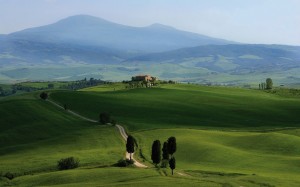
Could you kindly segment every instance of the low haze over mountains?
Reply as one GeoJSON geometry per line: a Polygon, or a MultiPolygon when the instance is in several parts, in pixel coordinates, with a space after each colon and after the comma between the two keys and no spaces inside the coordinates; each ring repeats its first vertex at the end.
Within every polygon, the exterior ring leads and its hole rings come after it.
{"type": "Polygon", "coordinates": [[[272,45],[250,45],[208,37],[203,35],[182,31],[160,24],[154,24],[147,27],[132,27],[114,23],[95,17],[83,15],[69,17],[53,24],[24,30],[6,35],[0,35],[0,81],[5,82],[37,79],[58,80],[69,80],[87,77],[94,77],[112,80],[121,80],[134,74],[150,73],[161,78],[204,83],[210,82],[221,83],[252,83],[265,76],[271,76],[282,83],[293,83],[300,78],[296,73],[300,68],[300,47],[272,45]],[[265,74],[258,78],[256,73],[265,74]],[[219,80],[221,75],[227,79],[219,80]],[[44,75],[45,68],[49,71],[44,75]],[[240,76],[248,75],[247,79],[240,76]],[[290,75],[281,76],[285,73],[290,75]]]}

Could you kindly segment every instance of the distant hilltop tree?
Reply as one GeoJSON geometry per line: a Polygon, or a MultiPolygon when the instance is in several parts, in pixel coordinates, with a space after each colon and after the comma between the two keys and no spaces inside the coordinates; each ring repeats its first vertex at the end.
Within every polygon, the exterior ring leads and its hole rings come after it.
{"type": "Polygon", "coordinates": [[[265,90],[266,88],[266,84],[267,83],[263,82],[259,84],[259,89],[261,90],[265,90]]]}
{"type": "Polygon", "coordinates": [[[273,87],[273,82],[271,78],[267,78],[266,81],[266,89],[272,89],[273,87]]]}
{"type": "Polygon", "coordinates": [[[46,92],[42,92],[40,95],[40,98],[44,100],[46,100],[48,98],[48,94],[46,92]]]}
{"type": "Polygon", "coordinates": [[[54,88],[54,84],[53,83],[49,83],[48,85],[48,89],[53,89],[54,88]]]}

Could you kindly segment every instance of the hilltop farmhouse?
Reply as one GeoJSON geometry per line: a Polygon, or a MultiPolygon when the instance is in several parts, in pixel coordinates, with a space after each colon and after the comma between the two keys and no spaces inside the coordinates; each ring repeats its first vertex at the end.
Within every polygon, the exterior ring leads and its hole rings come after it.
{"type": "Polygon", "coordinates": [[[141,81],[152,82],[157,80],[157,78],[155,77],[153,77],[149,75],[136,75],[138,76],[134,76],[132,77],[132,81],[141,81]]]}

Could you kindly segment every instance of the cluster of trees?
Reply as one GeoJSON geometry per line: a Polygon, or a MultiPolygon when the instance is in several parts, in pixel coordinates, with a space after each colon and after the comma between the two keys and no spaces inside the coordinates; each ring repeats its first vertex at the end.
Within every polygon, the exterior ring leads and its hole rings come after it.
{"type": "Polygon", "coordinates": [[[122,81],[122,83],[127,84],[129,84],[124,88],[128,89],[137,88],[149,88],[157,86],[160,84],[176,84],[176,82],[172,80],[167,81],[163,80],[154,80],[150,81],[122,81]]]}
{"type": "Polygon", "coordinates": [[[100,85],[105,84],[110,84],[110,82],[104,81],[100,79],[98,79],[90,78],[88,81],[86,78],[82,80],[78,80],[70,83],[66,85],[61,86],[60,88],[62,89],[66,89],[75,90],[82,89],[88,87],[100,85]]]}
{"type": "Polygon", "coordinates": [[[161,167],[165,168],[167,167],[167,163],[169,163],[169,167],[170,167],[172,171],[172,176],[173,174],[173,170],[175,169],[176,165],[176,161],[174,155],[173,155],[176,151],[176,138],[174,137],[169,137],[168,140],[164,142],[163,147],[164,148],[161,148],[161,144],[159,140],[155,140],[152,145],[152,151],[151,158],[153,162],[156,166],[157,167],[159,163],[161,163],[161,167]]]}
{"type": "Polygon", "coordinates": [[[18,92],[16,91],[29,92],[40,90],[47,89],[45,88],[38,88],[27,86],[26,86],[19,84],[15,84],[13,85],[8,89],[2,89],[4,88],[0,87],[0,96],[7,96],[12,95],[16,93],[18,92]]]}
{"type": "Polygon", "coordinates": [[[171,80],[165,81],[167,80],[161,80],[160,83],[163,84],[176,84],[176,81],[171,80]]]}
{"type": "MultiPolygon", "coordinates": [[[[158,82],[156,81],[127,81],[128,85],[127,87],[126,85],[127,90],[129,88],[141,88],[145,87],[146,88],[150,88],[154,86],[158,86],[158,82]]],[[[124,80],[123,83],[125,83],[124,80]]]]}
{"type": "Polygon", "coordinates": [[[266,90],[267,89],[268,90],[273,88],[273,82],[271,78],[267,78],[266,81],[259,84],[259,89],[262,90],[266,90]]]}
{"type": "MultiPolygon", "coordinates": [[[[54,84],[50,82],[49,84],[44,87],[35,87],[23,85],[20,83],[12,85],[8,88],[4,89],[4,88],[0,86],[0,97],[3,96],[8,96],[17,93],[17,91],[26,92],[38,91],[39,90],[54,89],[55,87],[55,85],[54,84]]],[[[111,82],[103,81],[99,79],[90,78],[88,81],[85,77],[85,79],[76,81],[70,82],[68,84],[60,86],[59,88],[61,89],[65,89],[76,90],[88,87],[100,85],[105,84],[111,84],[111,82]]]]}
{"type": "Polygon", "coordinates": [[[11,85],[10,88],[4,89],[1,87],[0,88],[0,96],[7,96],[12,95],[18,92],[18,91],[25,92],[31,92],[40,90],[53,89],[54,89],[54,84],[52,83],[50,83],[46,86],[48,87],[35,87],[22,85],[22,83],[18,83],[18,84],[11,85]]]}
{"type": "Polygon", "coordinates": [[[1,87],[0,88],[0,97],[11,95],[15,93],[17,92],[14,90],[6,90],[1,87]]]}
{"type": "MultiPolygon", "coordinates": [[[[156,167],[161,163],[161,166],[162,168],[166,168],[167,167],[167,163],[169,163],[169,167],[170,167],[172,171],[172,176],[174,172],[173,172],[176,167],[176,160],[174,156],[174,154],[176,151],[177,150],[176,139],[175,137],[169,137],[167,141],[165,141],[162,148],[161,147],[161,143],[159,140],[155,140],[152,145],[152,149],[151,158],[156,167]]],[[[127,138],[126,146],[126,150],[130,155],[130,162],[132,159],[132,153],[134,153],[135,149],[136,142],[133,136],[129,135],[127,138]]]]}

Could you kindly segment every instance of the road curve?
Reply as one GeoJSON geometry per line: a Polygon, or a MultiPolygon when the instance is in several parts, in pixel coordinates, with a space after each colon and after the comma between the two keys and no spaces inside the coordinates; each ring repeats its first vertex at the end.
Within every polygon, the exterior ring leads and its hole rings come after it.
{"type": "MultiPolygon", "coordinates": [[[[65,110],[68,112],[75,116],[76,116],[84,120],[95,123],[98,123],[98,121],[85,117],[71,110],[65,110]]],[[[122,137],[125,141],[126,143],[128,135],[126,133],[125,129],[120,125],[116,125],[116,126],[119,130],[120,133],[122,137]]],[[[137,167],[143,168],[147,168],[147,166],[139,162],[133,158],[132,158],[134,162],[134,165],[137,167]]],[[[64,109],[64,107],[55,102],[51,100],[47,99],[47,101],[56,106],[62,109],[64,109]]],[[[126,153],[126,158],[129,159],[130,159],[130,155],[127,151],[126,153]]],[[[133,157],[133,154],[132,155],[133,157]]]]}
{"type": "MultiPolygon", "coordinates": [[[[85,117],[71,110],[65,110],[68,112],[75,116],[76,116],[84,120],[95,123],[98,123],[98,121],[85,117]]],[[[116,126],[118,129],[122,137],[125,141],[126,143],[128,136],[123,126],[117,124],[116,126]]],[[[134,161],[134,165],[137,167],[142,168],[146,168],[149,167],[139,162],[135,159],[133,157],[134,153],[132,153],[132,160],[134,161]]],[[[52,104],[62,109],[64,109],[64,107],[55,102],[51,100],[47,99],[46,101],[47,101],[52,104]]],[[[174,172],[182,176],[191,176],[182,172],[174,172]]],[[[127,151],[126,154],[126,159],[130,159],[130,155],[127,151]]]]}
{"type": "MultiPolygon", "coordinates": [[[[126,133],[125,129],[120,125],[116,125],[116,126],[118,129],[122,137],[125,141],[126,143],[128,135],[126,133]]],[[[137,161],[136,159],[132,158],[133,161],[134,161],[134,165],[137,167],[143,168],[147,168],[147,166],[137,161]]],[[[130,155],[127,151],[126,154],[126,159],[130,159],[130,155]]],[[[132,157],[133,157],[134,153],[132,153],[132,157]]]]}

